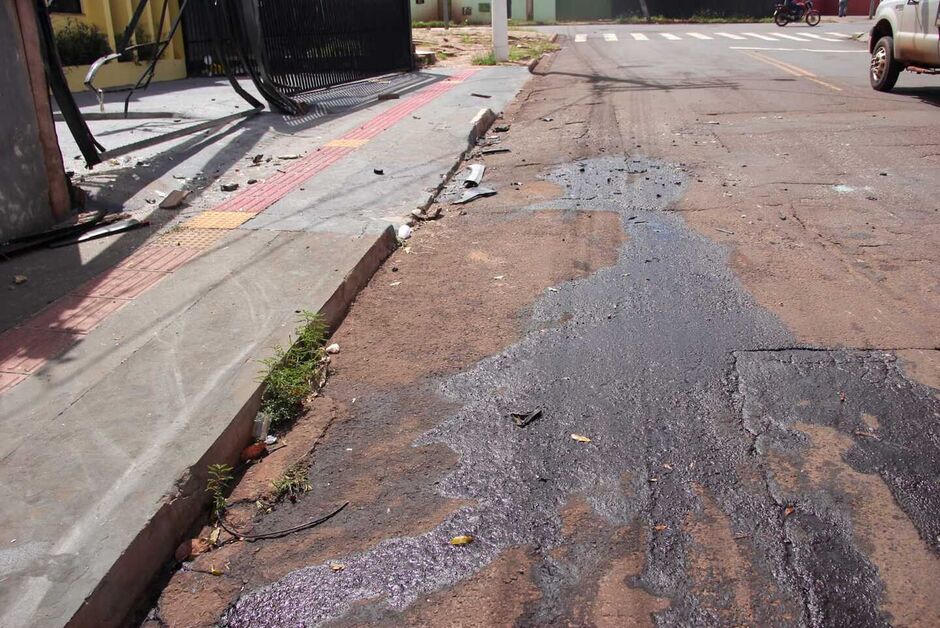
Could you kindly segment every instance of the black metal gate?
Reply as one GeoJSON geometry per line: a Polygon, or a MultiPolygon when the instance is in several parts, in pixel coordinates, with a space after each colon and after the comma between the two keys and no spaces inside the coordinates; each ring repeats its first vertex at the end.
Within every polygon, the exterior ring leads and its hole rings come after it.
{"type": "MultiPolygon", "coordinates": [[[[245,60],[281,90],[290,94],[304,92],[387,73],[413,69],[410,16],[410,0],[240,0],[234,4],[239,7],[252,58],[245,60]]],[[[214,0],[193,0],[183,20],[188,73],[192,76],[220,75],[225,64],[216,59],[212,41],[212,11],[209,6],[214,0]]],[[[230,59],[227,66],[245,72],[236,59],[230,59]]]]}

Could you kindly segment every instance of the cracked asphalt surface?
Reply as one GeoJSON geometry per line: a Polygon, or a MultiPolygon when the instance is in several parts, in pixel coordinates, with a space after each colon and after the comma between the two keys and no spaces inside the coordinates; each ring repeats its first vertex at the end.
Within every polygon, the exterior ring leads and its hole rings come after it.
{"type": "Polygon", "coordinates": [[[245,510],[259,532],[299,523],[341,499],[353,503],[343,515],[292,540],[230,545],[198,558],[195,566],[227,565],[221,578],[183,570],[170,579],[151,616],[165,625],[385,625],[940,626],[940,400],[936,391],[938,241],[928,140],[892,148],[894,160],[910,158],[910,168],[860,196],[848,198],[828,184],[885,168],[881,153],[840,150],[854,130],[817,115],[841,106],[849,117],[889,116],[896,126],[877,125],[867,143],[883,146],[902,133],[928,137],[940,124],[923,114],[937,90],[880,102],[852,75],[854,54],[825,55],[816,75],[842,89],[801,81],[778,87],[777,77],[725,47],[698,63],[680,47],[625,51],[590,39],[583,48],[569,47],[544,64],[507,116],[512,128],[499,142],[513,152],[487,158],[486,183],[500,193],[464,207],[447,205],[444,219],[418,229],[408,251],[398,251],[376,276],[336,335],[343,348],[327,390],[294,430],[317,443],[309,463],[313,492],[262,517],[245,510]],[[789,124],[815,125],[816,142],[795,161],[786,157],[809,145],[786,129],[766,132],[780,110],[789,124]],[[508,414],[539,409],[543,414],[523,429],[508,414]],[[705,125],[702,112],[731,111],[716,125],[705,125]],[[467,546],[447,543],[461,533],[475,537],[467,546]],[[891,251],[860,247],[874,238],[891,251]]]}

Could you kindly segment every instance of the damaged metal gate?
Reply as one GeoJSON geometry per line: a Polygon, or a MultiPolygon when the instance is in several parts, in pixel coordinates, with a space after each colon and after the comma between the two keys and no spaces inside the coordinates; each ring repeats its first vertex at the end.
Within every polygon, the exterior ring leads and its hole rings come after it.
{"type": "MultiPolygon", "coordinates": [[[[247,39],[250,59],[245,60],[286,94],[296,94],[388,73],[413,69],[410,0],[237,0],[247,39]]],[[[183,20],[187,65],[190,75],[218,75],[226,64],[215,57],[212,39],[212,10],[201,4],[190,7],[183,20]]]]}
{"type": "MultiPolygon", "coordinates": [[[[191,74],[225,75],[233,88],[252,108],[107,151],[93,136],[68,87],[57,51],[46,0],[34,0],[39,20],[40,40],[49,85],[64,117],[89,167],[107,158],[234,121],[262,110],[262,104],[235,80],[235,73],[249,76],[258,91],[273,109],[292,116],[306,113],[306,104],[291,97],[296,94],[378,75],[413,69],[409,0],[180,0],[178,13],[165,38],[153,44],[158,50],[135,84],[120,90],[126,92],[125,115],[133,92],[148,87],[161,54],[182,23],[186,40],[187,64],[191,74]]],[[[132,43],[132,36],[149,0],[137,0],[138,4],[115,51],[95,61],[85,79],[85,86],[96,92],[103,103],[104,91],[93,84],[98,69],[145,44],[132,43]]],[[[163,0],[159,30],[162,38],[169,0],[163,0]]]]}

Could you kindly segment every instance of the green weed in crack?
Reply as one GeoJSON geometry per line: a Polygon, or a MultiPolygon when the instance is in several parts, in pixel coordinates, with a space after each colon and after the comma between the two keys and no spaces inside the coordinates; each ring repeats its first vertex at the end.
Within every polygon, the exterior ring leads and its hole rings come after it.
{"type": "Polygon", "coordinates": [[[312,392],[322,386],[325,381],[328,361],[323,347],[327,336],[327,328],[320,314],[304,311],[301,316],[296,338],[287,349],[280,346],[274,346],[274,356],[262,361],[265,368],[262,377],[264,385],[260,411],[268,416],[272,426],[282,425],[296,418],[303,409],[303,402],[312,392]]]}
{"type": "Polygon", "coordinates": [[[206,492],[210,493],[212,502],[211,506],[213,519],[218,520],[227,507],[227,500],[225,494],[229,484],[233,480],[232,467],[226,464],[214,464],[208,466],[208,478],[206,492]]]}

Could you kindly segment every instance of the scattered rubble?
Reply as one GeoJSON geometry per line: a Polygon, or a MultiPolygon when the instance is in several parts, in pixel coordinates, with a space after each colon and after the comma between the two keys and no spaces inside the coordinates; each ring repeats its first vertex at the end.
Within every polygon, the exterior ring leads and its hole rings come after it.
{"type": "Polygon", "coordinates": [[[159,209],[176,209],[181,206],[190,193],[189,191],[178,190],[174,190],[168,194],[159,205],[159,209]]]}

